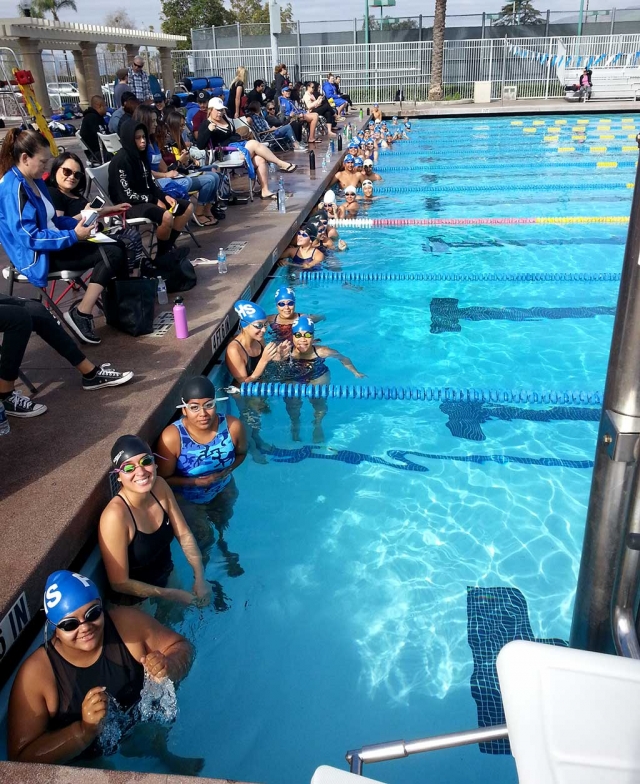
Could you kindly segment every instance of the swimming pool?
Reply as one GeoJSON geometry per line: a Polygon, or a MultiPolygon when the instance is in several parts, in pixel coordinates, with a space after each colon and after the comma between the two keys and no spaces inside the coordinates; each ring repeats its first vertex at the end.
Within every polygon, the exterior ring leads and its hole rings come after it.
{"type": "MultiPolygon", "coordinates": [[[[269,444],[263,465],[248,458],[235,476],[240,495],[223,546],[211,547],[206,577],[219,583],[217,610],[190,611],[179,627],[198,648],[193,670],[179,690],[180,715],[170,734],[170,749],[185,756],[204,757],[203,775],[279,784],[307,782],[317,764],[344,766],[344,751],[367,743],[428,735],[478,726],[477,699],[486,712],[492,694],[483,692],[477,671],[490,667],[491,633],[511,623],[513,633],[567,640],[582,539],[599,411],[590,405],[545,406],[407,401],[330,400],[323,444],[312,444],[312,408],[304,402],[302,441],[292,441],[283,400],[273,399],[262,419],[262,436],[269,444]]],[[[618,282],[427,282],[390,280],[345,287],[332,281],[296,284],[298,310],[327,315],[316,331],[322,342],[348,355],[367,378],[359,383],[337,362],[331,364],[333,383],[457,388],[603,390],[618,282]]],[[[572,117],[558,127],[554,118],[415,121],[411,139],[380,159],[377,170],[385,177],[367,217],[531,217],[628,215],[635,157],[622,149],[635,129],[625,117],[572,117]]],[[[620,272],[627,226],[587,224],[574,225],[420,226],[341,230],[351,249],[337,259],[344,272],[620,272]]],[[[364,772],[392,784],[438,781],[512,784],[517,780],[512,758],[471,747],[378,765],[364,772]]],[[[164,772],[160,762],[117,755],[107,761],[119,768],[164,772]]],[[[259,300],[273,313],[274,279],[259,300]]]]}

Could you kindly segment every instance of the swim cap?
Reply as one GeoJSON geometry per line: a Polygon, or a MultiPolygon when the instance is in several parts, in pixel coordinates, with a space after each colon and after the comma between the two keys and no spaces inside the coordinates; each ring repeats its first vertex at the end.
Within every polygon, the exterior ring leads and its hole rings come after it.
{"type": "Polygon", "coordinates": [[[373,167],[373,162],[372,160],[368,158],[369,159],[365,159],[363,165],[365,167],[373,167]]]}
{"type": "Polygon", "coordinates": [[[317,239],[317,224],[313,223],[313,221],[301,226],[301,231],[305,231],[309,236],[310,239],[313,240],[317,239]]]}
{"type": "Polygon", "coordinates": [[[43,600],[45,613],[48,621],[56,625],[64,618],[90,602],[101,599],[97,586],[88,578],[80,574],[64,570],[60,570],[51,574],[46,582],[43,600]]]}
{"type": "Polygon", "coordinates": [[[353,137],[351,141],[350,147],[351,146],[356,146],[356,147],[360,146],[361,142],[360,138],[358,137],[353,137]]]}
{"type": "Polygon", "coordinates": [[[186,381],[182,390],[182,402],[185,403],[195,399],[215,399],[216,392],[215,386],[209,378],[205,376],[195,376],[186,381]]]}
{"type": "Polygon", "coordinates": [[[118,467],[128,460],[137,455],[144,454],[153,454],[150,446],[144,440],[137,436],[129,434],[118,437],[111,450],[111,461],[114,466],[118,467]]]}
{"type": "Polygon", "coordinates": [[[379,105],[378,103],[374,103],[374,107],[378,107],[379,105]]]}
{"type": "Polygon", "coordinates": [[[362,166],[363,164],[363,159],[359,156],[355,158],[354,163],[355,166],[362,166]]]}
{"type": "Polygon", "coordinates": [[[373,188],[373,183],[371,180],[367,179],[362,182],[362,186],[367,185],[371,185],[373,188]]]}
{"type": "Polygon", "coordinates": [[[350,193],[356,194],[357,190],[354,186],[350,185],[344,188],[344,192],[345,194],[350,193]]]}
{"type": "Polygon", "coordinates": [[[391,118],[395,121],[399,119],[398,118],[397,116],[393,116],[393,118],[391,118]]]}
{"type": "Polygon", "coordinates": [[[275,295],[275,299],[276,303],[286,300],[293,300],[295,303],[295,292],[292,288],[285,286],[281,286],[276,290],[275,295]]]}
{"type": "Polygon", "coordinates": [[[379,124],[383,121],[379,119],[376,119],[374,123],[375,124],[379,124]]]}
{"type": "Polygon", "coordinates": [[[317,219],[322,220],[328,220],[329,216],[326,210],[319,210],[315,215],[313,220],[317,219]]]}
{"type": "Polygon", "coordinates": [[[344,163],[353,163],[355,159],[353,155],[351,154],[347,154],[344,159],[344,163]]]}
{"type": "Polygon", "coordinates": [[[267,313],[258,305],[250,301],[242,300],[234,302],[234,309],[240,318],[240,324],[243,328],[256,321],[267,318],[267,313]]]}
{"type": "Polygon", "coordinates": [[[315,323],[307,316],[301,315],[296,319],[292,325],[292,331],[294,334],[299,331],[304,332],[309,332],[314,334],[315,330],[315,323]]]}
{"type": "Polygon", "coordinates": [[[335,195],[333,191],[330,190],[325,193],[323,200],[324,204],[335,204],[336,200],[335,195]]]}

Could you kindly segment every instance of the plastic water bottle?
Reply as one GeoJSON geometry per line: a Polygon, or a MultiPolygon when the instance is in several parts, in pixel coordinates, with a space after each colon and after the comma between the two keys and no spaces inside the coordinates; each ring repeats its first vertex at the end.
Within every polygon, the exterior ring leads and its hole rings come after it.
{"type": "Polygon", "coordinates": [[[335,152],[335,143],[333,139],[330,140],[329,148],[331,152],[331,154],[334,154],[335,152]]]}
{"type": "Polygon", "coordinates": [[[282,213],[286,213],[286,195],[284,187],[284,182],[283,177],[280,177],[278,190],[277,193],[277,204],[278,212],[282,213]]]}
{"type": "Polygon", "coordinates": [[[324,155],[322,161],[322,170],[323,172],[327,172],[327,159],[326,155],[324,155]]]}
{"type": "Polygon", "coordinates": [[[269,165],[269,178],[272,179],[275,177],[276,169],[276,165],[272,161],[269,165]]]}
{"type": "Polygon", "coordinates": [[[167,290],[165,282],[161,276],[158,276],[157,293],[158,303],[162,305],[168,304],[168,299],[167,290]]]}
{"type": "Polygon", "coordinates": [[[10,433],[10,426],[3,403],[0,400],[0,436],[6,435],[10,433]]]}
{"type": "Polygon", "coordinates": [[[223,274],[228,273],[228,267],[226,255],[224,248],[220,248],[217,258],[218,264],[218,273],[223,274]]]}
{"type": "Polygon", "coordinates": [[[364,109],[360,108],[359,113],[359,119],[362,120],[363,118],[363,110],[364,109]]]}
{"type": "Polygon", "coordinates": [[[189,334],[186,312],[186,309],[183,303],[184,302],[182,297],[177,297],[174,301],[173,313],[176,336],[179,339],[183,339],[188,338],[189,334]]]}

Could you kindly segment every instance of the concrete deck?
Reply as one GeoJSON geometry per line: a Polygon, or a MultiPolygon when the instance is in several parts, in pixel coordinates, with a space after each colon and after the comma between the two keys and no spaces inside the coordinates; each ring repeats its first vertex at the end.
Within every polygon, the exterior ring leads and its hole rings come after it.
{"type": "Polygon", "coordinates": [[[1,763],[0,768],[3,784],[9,784],[13,781],[17,784],[190,784],[244,784],[236,781],[175,775],[163,775],[113,771],[52,765],[9,763],[1,763]]]}

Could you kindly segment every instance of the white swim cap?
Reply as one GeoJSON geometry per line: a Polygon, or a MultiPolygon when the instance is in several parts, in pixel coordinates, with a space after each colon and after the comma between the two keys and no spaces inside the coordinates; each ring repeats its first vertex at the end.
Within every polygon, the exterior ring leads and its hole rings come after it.
{"type": "Polygon", "coordinates": [[[373,183],[371,180],[367,179],[362,182],[363,187],[365,185],[371,185],[373,188],[373,183]]]}
{"type": "Polygon", "coordinates": [[[345,194],[350,193],[356,194],[357,190],[355,186],[351,185],[348,186],[344,188],[344,192],[345,194]]]}
{"type": "Polygon", "coordinates": [[[336,200],[335,195],[333,191],[329,190],[325,194],[323,198],[324,205],[329,204],[335,204],[336,200]]]}
{"type": "Polygon", "coordinates": [[[373,160],[369,158],[364,161],[363,166],[368,167],[373,167],[373,160]]]}

